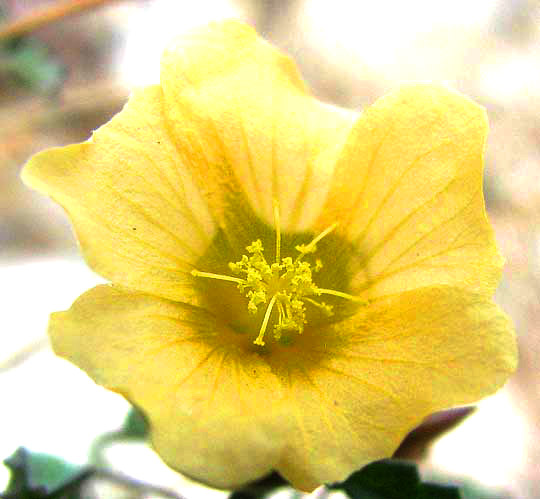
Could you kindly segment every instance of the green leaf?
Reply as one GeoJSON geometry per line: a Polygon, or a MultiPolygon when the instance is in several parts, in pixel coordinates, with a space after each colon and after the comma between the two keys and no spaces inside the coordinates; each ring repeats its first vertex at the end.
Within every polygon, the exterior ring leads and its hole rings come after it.
{"type": "Polygon", "coordinates": [[[4,464],[8,467],[11,473],[7,488],[0,497],[12,498],[38,499],[47,497],[49,492],[63,485],[80,474],[82,467],[67,462],[57,457],[40,453],[34,453],[20,446],[9,458],[4,460],[4,464]]]}
{"type": "Polygon", "coordinates": [[[363,468],[359,471],[352,474],[343,484],[343,488],[348,495],[354,499],[366,496],[366,493],[369,492],[382,499],[411,499],[416,497],[420,480],[418,472],[415,465],[404,461],[393,460],[382,460],[370,464],[363,468]]]}
{"type": "Polygon", "coordinates": [[[278,472],[273,472],[260,479],[245,485],[239,489],[234,491],[229,495],[228,499],[260,499],[273,493],[279,488],[290,485],[278,472]]]}
{"type": "Polygon", "coordinates": [[[450,496],[451,498],[458,497],[461,499],[507,499],[511,495],[507,490],[488,487],[477,482],[470,478],[461,476],[451,475],[441,472],[430,471],[429,476],[429,481],[425,485],[431,485],[434,483],[454,483],[456,488],[459,489],[459,496],[450,496]]]}
{"type": "Polygon", "coordinates": [[[427,483],[421,485],[419,490],[418,499],[463,499],[458,488],[454,486],[442,485],[427,483]]]}
{"type": "Polygon", "coordinates": [[[405,461],[390,459],[372,463],[351,475],[343,483],[330,485],[329,489],[341,489],[352,499],[462,499],[457,487],[426,483],[422,483],[416,465],[405,461]]]}
{"type": "Polygon", "coordinates": [[[122,428],[120,432],[123,438],[145,439],[148,435],[149,431],[149,425],[146,416],[140,410],[133,406],[129,411],[124,421],[122,428]]]}

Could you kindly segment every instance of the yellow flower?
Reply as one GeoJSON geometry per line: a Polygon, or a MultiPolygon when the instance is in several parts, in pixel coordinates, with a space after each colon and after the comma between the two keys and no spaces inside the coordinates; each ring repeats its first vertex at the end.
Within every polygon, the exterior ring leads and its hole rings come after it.
{"type": "Polygon", "coordinates": [[[483,150],[487,127],[484,110],[459,94],[431,85],[407,86],[383,98],[359,115],[325,105],[309,95],[293,63],[240,22],[229,21],[210,25],[177,40],[163,55],[161,83],[135,92],[122,112],[93,134],[88,142],[42,152],[31,159],[23,171],[24,181],[60,202],[71,218],[84,256],[91,267],[114,284],[88,290],[68,311],[52,314],[50,332],[54,350],[86,371],[96,382],[125,396],[149,416],[153,446],[169,466],[216,487],[234,487],[276,469],[300,489],[310,490],[320,484],[340,480],[367,463],[391,455],[407,432],[433,411],[472,402],[497,390],[515,368],[517,355],[512,325],[491,299],[503,266],[485,212],[482,189],[483,150]]]}

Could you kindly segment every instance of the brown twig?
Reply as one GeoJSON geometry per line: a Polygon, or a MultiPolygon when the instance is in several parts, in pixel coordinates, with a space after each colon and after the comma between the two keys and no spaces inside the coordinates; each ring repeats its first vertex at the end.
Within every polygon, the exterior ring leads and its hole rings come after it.
{"type": "MultiPolygon", "coordinates": [[[[5,102],[0,101],[0,157],[4,155],[13,157],[17,161],[21,161],[31,153],[36,152],[29,143],[36,142],[46,131],[49,137],[57,133],[65,133],[66,128],[77,133],[77,127],[73,128],[73,123],[79,123],[80,132],[86,137],[79,137],[71,135],[72,140],[85,140],[90,132],[87,124],[96,127],[112,117],[113,112],[118,112],[129,96],[129,92],[125,87],[110,79],[101,79],[94,82],[68,86],[63,90],[59,99],[53,100],[35,96],[28,98],[23,101],[5,102]]],[[[0,171],[3,165],[0,160],[0,171]]]]}
{"type": "Polygon", "coordinates": [[[20,350],[16,352],[9,357],[0,361],[0,373],[16,367],[26,361],[30,357],[42,350],[48,345],[48,341],[46,337],[42,337],[26,345],[20,350]]]}
{"type": "Polygon", "coordinates": [[[110,3],[118,0],[70,0],[57,3],[53,5],[36,10],[21,19],[16,20],[0,28],[0,41],[26,34],[36,29],[61,19],[110,3]]]}

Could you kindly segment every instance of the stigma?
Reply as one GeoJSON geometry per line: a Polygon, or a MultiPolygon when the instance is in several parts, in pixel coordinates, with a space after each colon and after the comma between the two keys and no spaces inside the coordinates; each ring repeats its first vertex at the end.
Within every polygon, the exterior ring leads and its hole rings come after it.
{"type": "Polygon", "coordinates": [[[264,339],[271,317],[274,316],[273,335],[275,340],[280,341],[285,333],[302,334],[306,323],[306,307],[315,307],[324,315],[330,318],[333,314],[333,307],[318,298],[324,295],[330,295],[353,301],[358,301],[357,297],[343,292],[319,287],[314,281],[314,275],[321,271],[323,265],[320,259],[315,259],[313,264],[305,261],[304,256],[317,252],[317,243],[336,229],[337,223],[330,226],[306,244],[297,245],[295,259],[291,256],[281,256],[281,238],[279,204],[274,199],[273,210],[276,238],[276,249],[274,257],[270,262],[266,259],[262,242],[259,238],[245,248],[246,252],[239,260],[228,264],[233,275],[216,274],[195,269],[191,271],[192,276],[222,280],[235,283],[239,292],[247,297],[247,311],[251,314],[257,314],[263,306],[265,311],[259,331],[254,344],[260,346],[266,345],[264,339]]]}

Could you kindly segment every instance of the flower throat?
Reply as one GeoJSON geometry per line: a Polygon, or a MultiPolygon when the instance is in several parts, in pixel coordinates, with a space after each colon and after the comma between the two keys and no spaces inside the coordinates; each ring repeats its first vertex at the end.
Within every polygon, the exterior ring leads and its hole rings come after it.
{"type": "Polygon", "coordinates": [[[239,261],[228,263],[229,267],[234,276],[204,272],[195,269],[191,271],[194,276],[221,280],[236,283],[238,290],[248,298],[247,310],[251,314],[257,314],[260,306],[267,305],[259,333],[253,344],[265,346],[264,338],[272,313],[277,314],[277,321],[273,328],[273,335],[276,340],[280,340],[284,332],[302,333],[306,323],[306,305],[315,307],[328,317],[333,316],[333,306],[311,298],[323,295],[330,295],[353,301],[359,301],[357,297],[343,292],[318,287],[313,281],[313,274],[319,272],[324,267],[320,259],[316,259],[314,265],[303,260],[304,256],[317,252],[317,243],[327,236],[337,227],[337,222],[326,229],[308,243],[294,246],[299,253],[295,259],[281,256],[281,237],[278,201],[273,201],[273,212],[276,235],[276,255],[273,263],[268,263],[264,255],[264,248],[259,238],[246,248],[247,255],[243,255],[239,261]]]}

